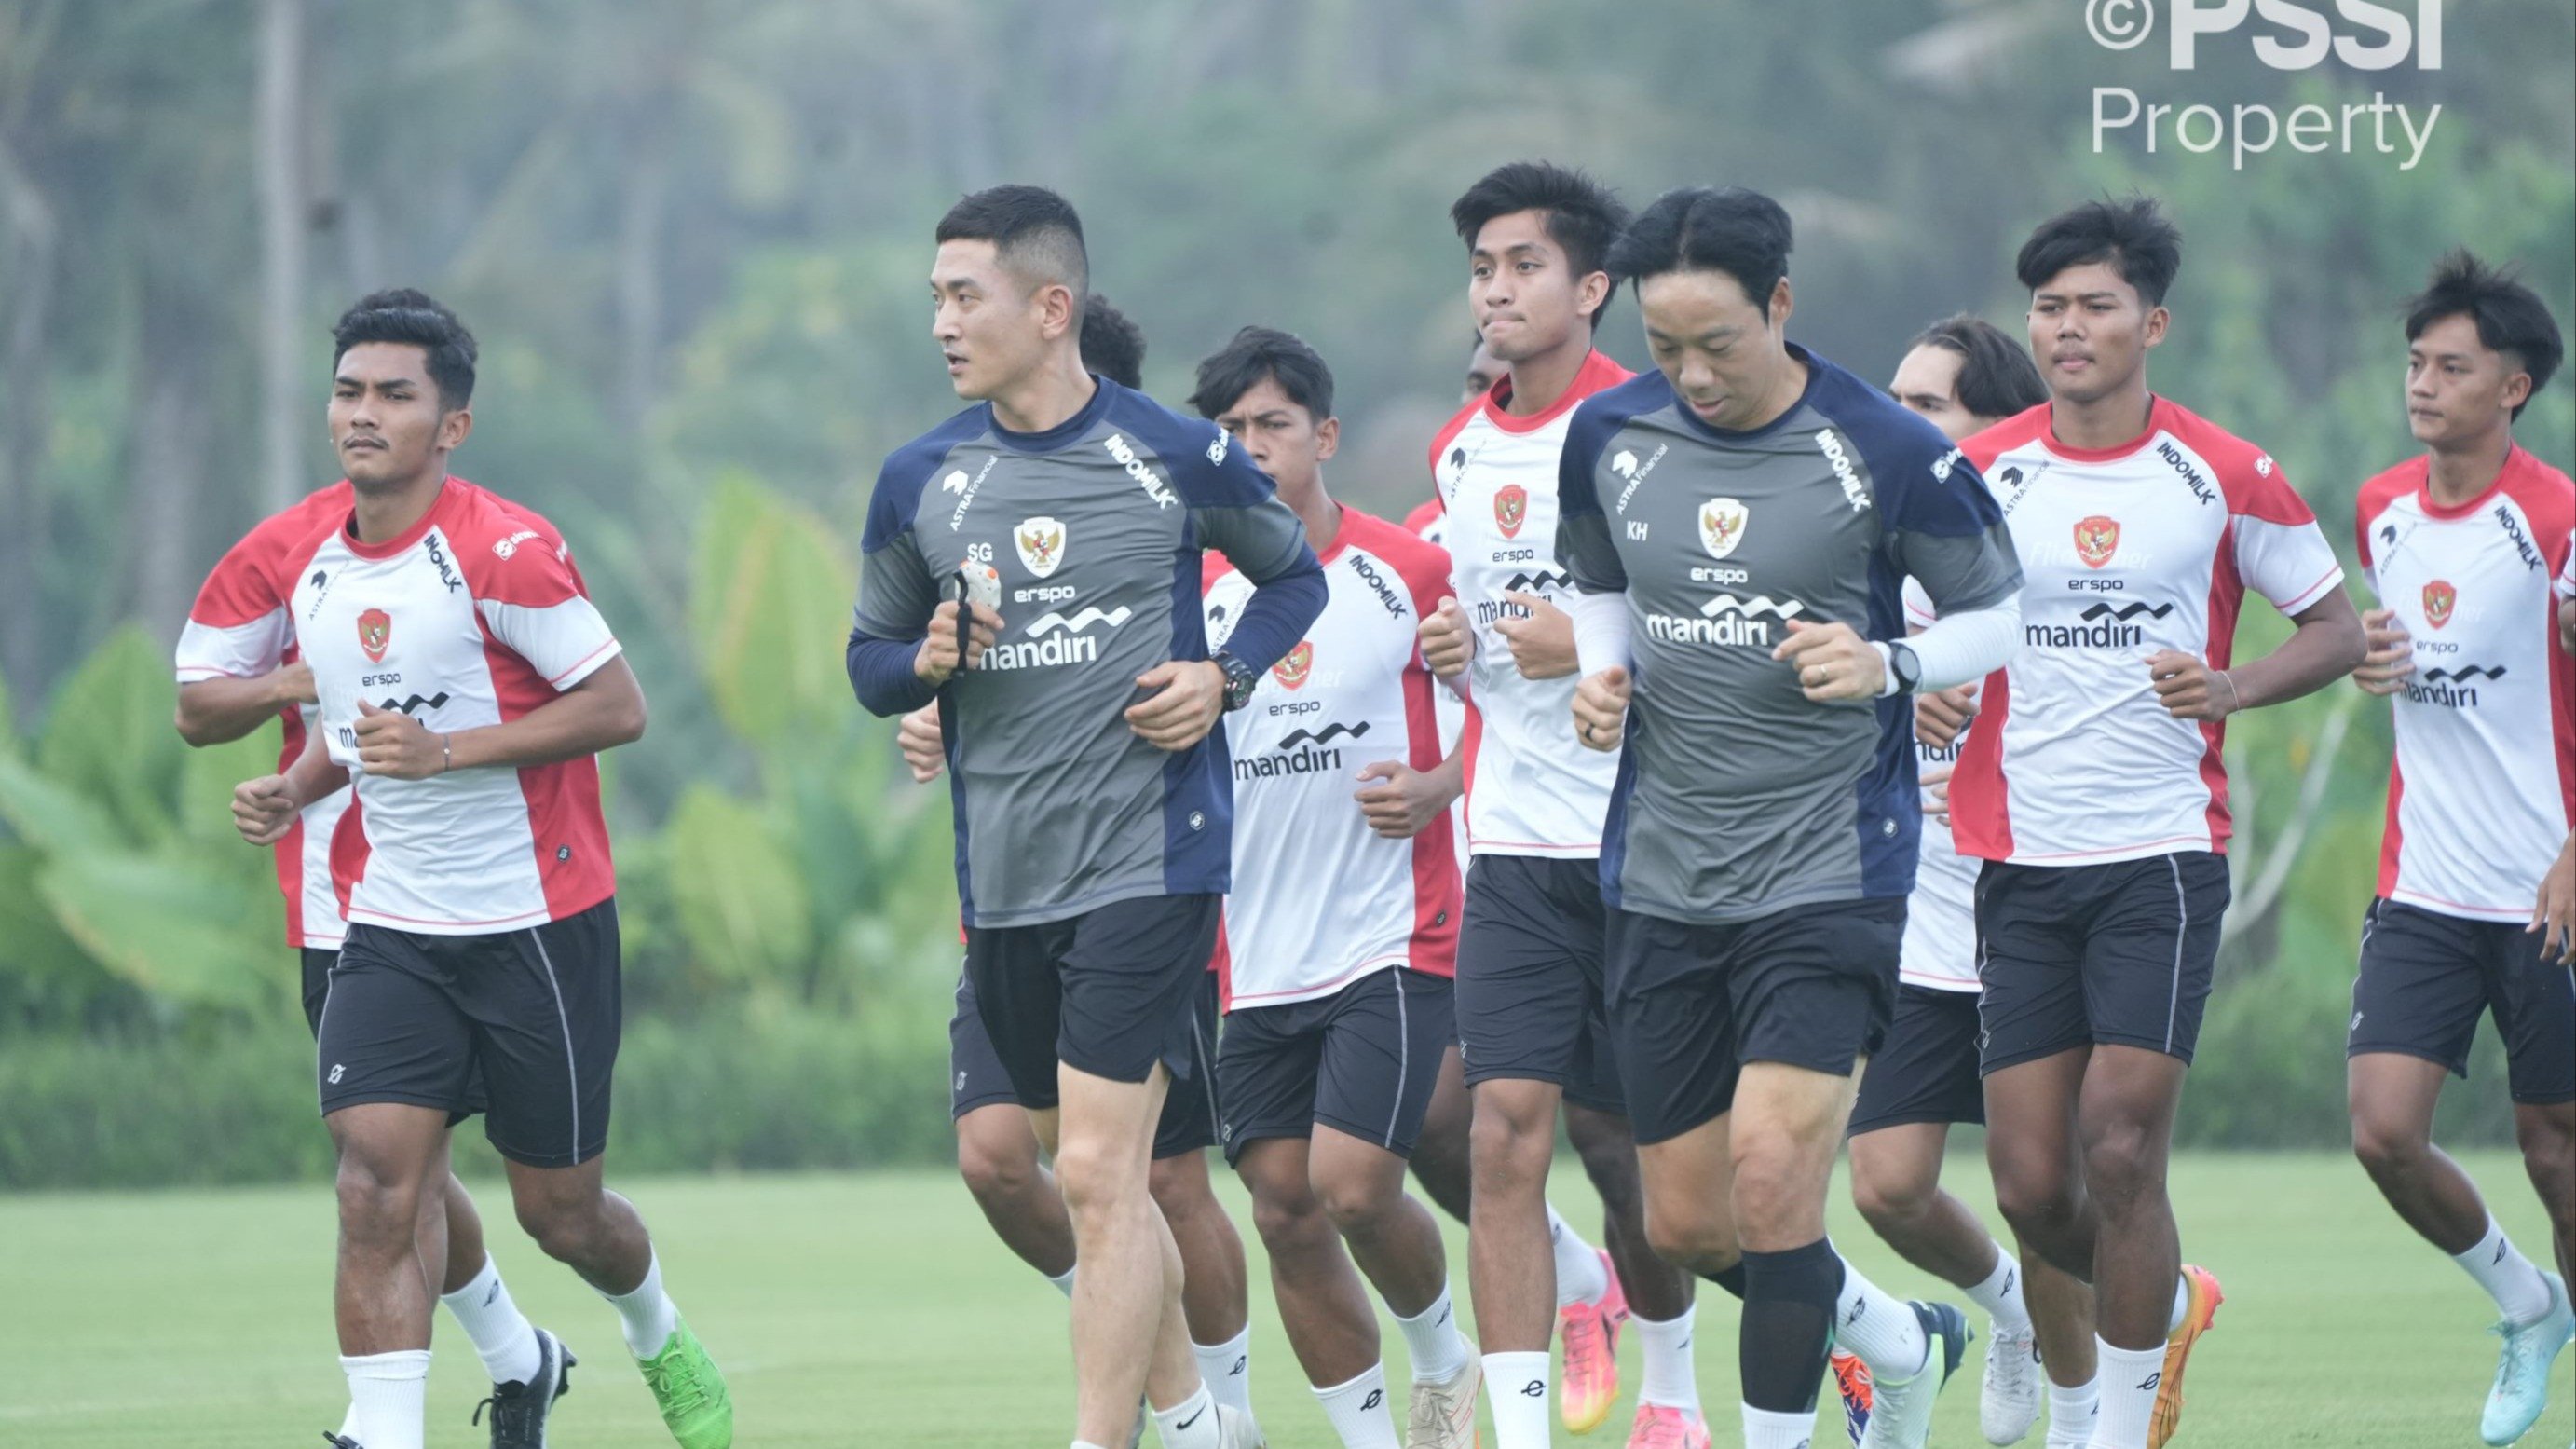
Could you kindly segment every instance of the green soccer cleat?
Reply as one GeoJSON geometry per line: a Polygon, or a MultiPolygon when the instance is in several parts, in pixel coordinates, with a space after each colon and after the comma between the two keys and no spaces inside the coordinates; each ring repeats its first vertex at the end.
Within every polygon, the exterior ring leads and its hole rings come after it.
{"type": "Polygon", "coordinates": [[[733,1409],[722,1375],[685,1322],[678,1322],[661,1352],[651,1359],[639,1360],[640,1370],[659,1407],[663,1420],[681,1449],[730,1449],[733,1438],[733,1409]]]}

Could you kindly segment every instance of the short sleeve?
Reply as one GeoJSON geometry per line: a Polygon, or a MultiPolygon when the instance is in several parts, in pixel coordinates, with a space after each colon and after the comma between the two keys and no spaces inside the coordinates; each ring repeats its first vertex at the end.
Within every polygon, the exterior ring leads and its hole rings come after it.
{"type": "Polygon", "coordinates": [[[2343,569],[2308,506],[2288,483],[2278,466],[2265,459],[2251,478],[2228,490],[2236,567],[2243,581],[2287,616],[2302,613],[2343,582],[2343,569]]]}
{"type": "Polygon", "coordinates": [[[1303,522],[1277,497],[1272,481],[1224,432],[1207,423],[1192,424],[1177,418],[1170,449],[1159,448],[1201,539],[1259,586],[1297,569],[1307,547],[1303,522]]]}
{"type": "Polygon", "coordinates": [[[292,617],[288,601],[279,595],[273,571],[264,565],[277,550],[266,530],[256,530],[229,549],[203,583],[191,607],[175,650],[176,679],[183,684],[218,677],[255,677],[276,670],[293,644],[292,617]]]}
{"type": "Polygon", "coordinates": [[[621,652],[621,647],[585,590],[567,549],[549,535],[518,547],[486,575],[490,582],[476,602],[489,635],[521,658],[555,690],[569,690],[621,652]]]}
{"type": "Polygon", "coordinates": [[[1633,415],[1612,405],[1609,399],[1627,388],[1584,400],[1569,423],[1566,441],[1560,451],[1558,485],[1559,518],[1555,541],[1556,560],[1580,591],[1589,594],[1623,593],[1629,581],[1612,536],[1595,480],[1601,457],[1633,415]]]}
{"type": "Polygon", "coordinates": [[[2571,531],[2566,559],[2554,583],[2555,594],[2562,600],[2576,601],[2576,531],[2571,531]]]}

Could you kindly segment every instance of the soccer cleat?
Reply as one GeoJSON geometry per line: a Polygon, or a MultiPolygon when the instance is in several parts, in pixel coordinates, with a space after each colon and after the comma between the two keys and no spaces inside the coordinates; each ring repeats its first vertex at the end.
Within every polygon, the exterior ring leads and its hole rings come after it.
{"type": "Polygon", "coordinates": [[[661,1352],[651,1359],[639,1360],[639,1366],[669,1431],[682,1449],[729,1449],[733,1439],[734,1417],[728,1391],[716,1366],[684,1321],[677,1324],[661,1352]]]}
{"type": "Polygon", "coordinates": [[[2034,1332],[2028,1326],[2009,1332],[1994,1327],[1990,1319],[1990,1332],[1980,1397],[1981,1428],[1988,1443],[1998,1446],[2011,1445],[2026,1437],[2037,1420],[2041,1406],[2041,1363],[2034,1332]]]}
{"type": "Polygon", "coordinates": [[[1627,1449],[1711,1449],[1710,1433],[1700,1413],[1670,1406],[1640,1404],[1627,1443],[1627,1449]]]}
{"type": "Polygon", "coordinates": [[[472,1422],[480,1426],[487,1408],[490,1412],[490,1449],[545,1449],[547,1424],[554,1402],[569,1390],[569,1371],[579,1361],[553,1334],[541,1328],[534,1330],[540,1351],[540,1366],[533,1379],[496,1384],[491,1395],[477,1405],[472,1422]]]}
{"type": "Polygon", "coordinates": [[[1559,1310],[1559,1330],[1562,1346],[1561,1418],[1569,1432],[1579,1435],[1590,1433],[1607,1419],[1619,1394],[1617,1339],[1628,1314],[1624,1293],[1607,1251],[1597,1250],[1609,1286],[1597,1301],[1567,1305],[1559,1310]]]}
{"type": "Polygon", "coordinates": [[[2219,1280],[2207,1269],[2185,1263],[2181,1269],[2187,1292],[2187,1306],[2183,1322],[2171,1332],[2157,1385],[2157,1395],[2150,1418],[2149,1449],[2163,1449],[2176,1430],[2183,1406],[2182,1384],[2188,1358],[2198,1338],[2212,1326],[2223,1297],[2219,1280]]]}
{"type": "Polygon", "coordinates": [[[1478,1449],[1480,1441],[1476,1415],[1477,1401],[1483,1378],[1480,1361],[1471,1357],[1467,1365],[1445,1380],[1412,1383],[1404,1444],[1406,1449],[1478,1449]]]}
{"type": "Polygon", "coordinates": [[[323,1436],[329,1449],[364,1449],[359,1441],[324,1430],[323,1436]]]}
{"type": "Polygon", "coordinates": [[[1924,1449],[1929,1437],[1936,1397],[1958,1368],[1974,1335],[1960,1310],[1949,1303],[1908,1303],[1920,1323],[1928,1343],[1924,1366],[1901,1383],[1874,1372],[1872,1376],[1873,1405],[1860,1449],[1924,1449]]]}
{"type": "Polygon", "coordinates": [[[2549,1371],[2558,1353],[2576,1336],[2576,1316],[2565,1281],[2557,1273],[2543,1273],[2551,1294],[2548,1313],[2528,1325],[2500,1322],[2491,1330],[2503,1339],[2495,1379],[2481,1418],[2481,1435],[2486,1445],[2509,1445],[2531,1429],[2546,1409],[2549,1371]]]}
{"type": "Polygon", "coordinates": [[[1857,1446],[1861,1443],[1871,1416],[1874,1396],[1870,1370],[1854,1355],[1837,1350],[1830,1355],[1830,1366],[1844,1409],[1847,1433],[1851,1444],[1857,1446]]]}
{"type": "Polygon", "coordinates": [[[1213,1405],[1216,1413],[1219,1449],[1266,1449],[1266,1443],[1256,1423],[1250,1415],[1226,1405],[1213,1405]]]}

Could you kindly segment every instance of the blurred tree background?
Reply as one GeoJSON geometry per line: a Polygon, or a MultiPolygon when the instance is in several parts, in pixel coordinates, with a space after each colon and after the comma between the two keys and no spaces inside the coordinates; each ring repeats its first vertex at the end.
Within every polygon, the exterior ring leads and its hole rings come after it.
{"type": "MultiPolygon", "coordinates": [[[[2357,483],[2406,453],[2397,306],[2447,244],[2521,261],[2564,321],[2576,317],[2576,13],[2561,0],[2452,5],[2441,69],[2269,71],[2234,36],[2176,75],[2157,43],[2114,55],[2087,39],[2075,0],[1920,0],[1784,7],[1743,1],[1259,0],[1205,8],[1132,0],[474,0],[408,8],[324,0],[0,0],[0,1186],[250,1179],[323,1170],[293,972],[265,859],[231,839],[224,792],[274,758],[274,735],[191,753],[172,734],[169,646],[204,570],[259,517],[333,476],[323,425],[329,319],[364,290],[418,284],[458,307],[484,344],[476,434],[454,466],[550,514],[566,531],[655,704],[652,734],[608,763],[628,934],[629,1023],[617,1142],[631,1166],[837,1166],[940,1153],[945,1014],[957,959],[945,792],[913,787],[839,677],[859,518],[879,457],[955,409],[926,333],[929,227],[955,194],[1008,178],[1056,185],[1084,210],[1098,285],[1146,329],[1151,390],[1178,399],[1196,358],[1251,321],[1310,337],[1339,371],[1346,430],[1336,489],[1392,515],[1426,495],[1419,450],[1453,405],[1470,331],[1447,202],[1488,166],[1527,155],[1583,164],[1640,202],[1679,182],[1744,182],[1781,196],[1798,223],[1796,336],[1867,375],[1886,376],[1920,324],[1961,308],[2019,327],[2010,256],[2033,221],[2084,196],[2139,187],[2166,197],[2191,239],[2158,388],[2268,446],[2347,550],[2357,483]],[[2088,132],[2096,85],[2172,105],[2390,100],[2443,109],[2426,155],[2197,155],[2088,132]]],[[[2236,724],[2238,905],[2183,1130],[2195,1143],[2329,1145],[2342,1137],[2341,1029],[2360,913],[2373,885],[2389,737],[2387,707],[2341,689],[2236,724]]],[[[2524,416],[2521,440],[2561,468],[2576,461],[2576,407],[2563,377],[2524,416]]],[[[2498,1138],[2508,1119],[2491,1043],[2449,1129],[2498,1138]]],[[[1604,345],[1641,366],[1633,302],[1619,301],[1604,345]]],[[[2253,609],[2247,648],[2281,632],[2253,609]]]]}

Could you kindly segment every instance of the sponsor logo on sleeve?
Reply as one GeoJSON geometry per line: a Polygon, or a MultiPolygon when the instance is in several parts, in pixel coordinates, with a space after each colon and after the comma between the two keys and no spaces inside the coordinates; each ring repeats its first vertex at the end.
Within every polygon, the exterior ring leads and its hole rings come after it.
{"type": "Polygon", "coordinates": [[[371,662],[381,663],[385,658],[390,642],[391,616],[380,608],[368,608],[356,618],[356,628],[361,648],[371,662]]]}
{"type": "Polygon", "coordinates": [[[540,537],[535,531],[523,529],[517,531],[493,544],[493,552],[499,558],[505,561],[513,557],[521,544],[540,537]]]}
{"type": "Polygon", "coordinates": [[[1870,508],[1871,500],[1858,475],[1857,470],[1838,432],[1830,427],[1818,431],[1813,437],[1832,469],[1850,508],[1856,512],[1870,508]]]}
{"type": "Polygon", "coordinates": [[[1743,538],[1749,521],[1749,507],[1738,500],[1728,496],[1706,500],[1701,506],[1698,516],[1700,536],[1704,548],[1711,558],[1723,560],[1732,554],[1743,538]]]}
{"type": "Polygon", "coordinates": [[[1112,433],[1102,441],[1106,451],[1155,503],[1158,511],[1176,506],[1179,501],[1168,484],[1137,452],[1133,446],[1121,433],[1112,433]]]}
{"type": "Polygon", "coordinates": [[[2104,515],[2091,515],[2077,521],[2073,526],[2074,545],[2079,559],[2089,568],[2098,570],[2110,562],[2116,551],[2122,531],[2120,521],[2104,515]]]}

